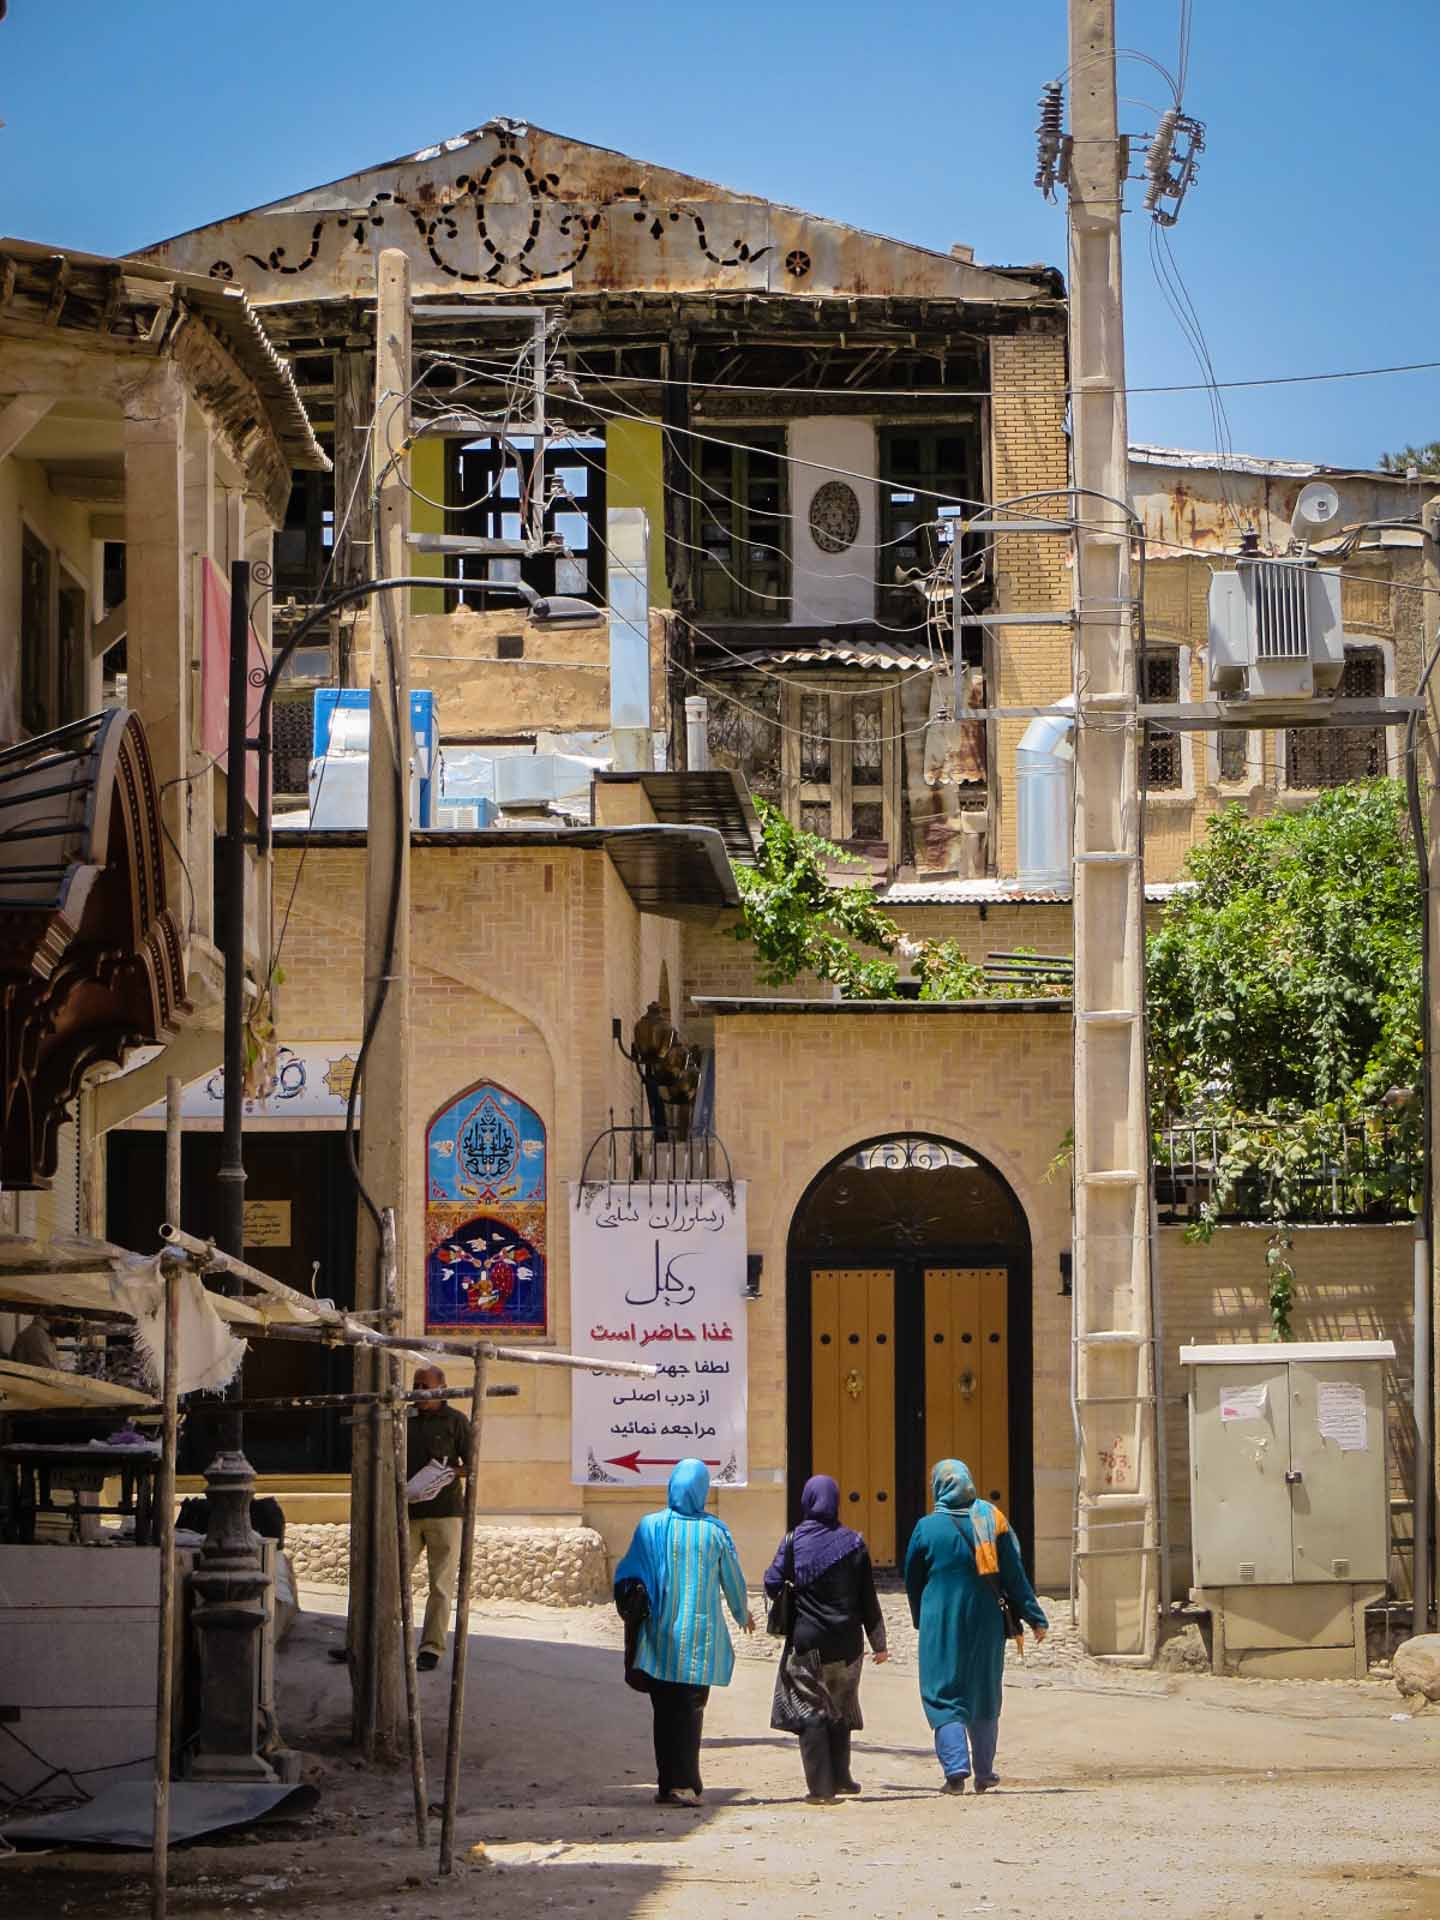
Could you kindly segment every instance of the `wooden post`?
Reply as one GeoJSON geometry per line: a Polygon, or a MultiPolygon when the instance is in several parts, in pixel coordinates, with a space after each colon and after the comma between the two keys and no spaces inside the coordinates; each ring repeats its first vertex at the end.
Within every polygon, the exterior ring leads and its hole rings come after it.
{"type": "Polygon", "coordinates": [[[460,1564],[458,1572],[439,1866],[445,1876],[453,1871],[454,1827],[464,1729],[464,1704],[468,1639],[468,1617],[478,1501],[478,1486],[485,1394],[486,1359],[478,1351],[475,1357],[460,1564]]]}
{"type": "MultiPolygon", "coordinates": [[[[400,1653],[404,1678],[417,1843],[422,1848],[428,1844],[428,1797],[413,1627],[413,1606],[407,1496],[408,1473],[407,1422],[408,1404],[402,1392],[400,1355],[391,1349],[387,1356],[387,1408],[392,1444],[399,1609],[400,1653]]],[[[394,1255],[393,1218],[387,1213],[387,1262],[386,1285],[387,1323],[392,1334],[398,1331],[399,1311],[394,1255]]]]}
{"type": "MultiPolygon", "coordinates": [[[[175,1486],[178,1433],[177,1368],[179,1289],[185,1266],[181,1255],[166,1253],[160,1263],[165,1292],[165,1327],[162,1398],[164,1411],[157,1493],[159,1532],[159,1602],[152,1850],[152,1920],[165,1920],[168,1902],[168,1849],[176,1598],[175,1537],[175,1486]]],[[[174,1075],[166,1080],[166,1133],[165,1176],[167,1217],[177,1222],[181,1216],[181,1081],[174,1075]]]]}
{"type": "MultiPolygon", "coordinates": [[[[368,1201],[360,1203],[355,1295],[357,1310],[379,1310],[385,1305],[378,1210],[393,1207],[397,1257],[404,1262],[409,1232],[409,891],[411,738],[406,634],[408,603],[404,590],[377,596],[370,685],[364,1000],[367,1038],[361,1095],[360,1170],[368,1201]]],[[[397,1654],[400,1604],[391,1536],[397,1523],[391,1473],[382,1469],[382,1449],[373,1443],[356,1447],[352,1469],[349,1639],[356,1741],[368,1755],[398,1755],[402,1688],[397,1654]]],[[[385,577],[407,573],[409,392],[412,383],[409,263],[403,251],[386,248],[377,261],[376,401],[372,472],[376,512],[376,566],[385,577]]],[[[357,1367],[356,1388],[383,1391],[386,1371],[379,1357],[364,1356],[357,1367]]]]}

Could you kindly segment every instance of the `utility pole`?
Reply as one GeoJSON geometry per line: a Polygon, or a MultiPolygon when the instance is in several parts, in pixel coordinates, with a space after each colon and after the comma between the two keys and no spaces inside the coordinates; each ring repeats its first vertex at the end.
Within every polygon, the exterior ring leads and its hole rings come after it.
{"type": "MultiPolygon", "coordinates": [[[[396,589],[378,595],[372,629],[366,867],[364,1008],[367,1039],[361,1092],[360,1163],[362,1183],[376,1211],[393,1210],[393,1233],[384,1233],[361,1198],[356,1269],[356,1309],[377,1314],[387,1308],[387,1265],[404,1258],[409,1220],[409,1111],[410,725],[406,593],[396,589]]],[[[398,1655],[401,1605],[392,1535],[405,1516],[397,1514],[386,1417],[378,1403],[369,1409],[369,1423],[353,1428],[349,1640],[355,1742],[371,1757],[393,1757],[399,1750],[404,1704],[398,1655]]],[[[407,256],[399,249],[385,249],[377,262],[375,422],[372,459],[377,577],[403,577],[407,566],[410,393],[412,382],[410,271],[407,256]]],[[[383,1359],[357,1352],[355,1389],[380,1394],[386,1386],[383,1359]]]]}
{"type": "MultiPolygon", "coordinates": [[[[1440,1064],[1435,1036],[1435,967],[1440,948],[1440,724],[1440,699],[1433,674],[1425,690],[1426,708],[1412,732],[1425,740],[1425,857],[1421,869],[1426,882],[1423,986],[1429,1002],[1422,1014],[1426,1035],[1426,1084],[1423,1089],[1427,1174],[1431,1186],[1422,1198],[1415,1277],[1413,1341],[1413,1413],[1416,1425],[1412,1629],[1416,1635],[1428,1633],[1433,1579],[1432,1538],[1437,1501],[1435,1441],[1440,1383],[1435,1367],[1435,1330],[1440,1300],[1436,1254],[1435,1138],[1440,1096],[1440,1064]]],[[[1440,644],[1440,501],[1430,499],[1419,508],[1422,530],[1421,667],[1440,644]]]]}
{"type": "Polygon", "coordinates": [[[1080,1638],[1091,1653],[1149,1661],[1157,1644],[1161,1538],[1157,1463],[1158,1379],[1154,1344],[1145,1058],[1143,889],[1136,609],[1132,595],[1120,222],[1126,162],[1117,126],[1114,0],[1069,0],[1069,68],[1072,96],[1069,190],[1070,348],[1076,535],[1074,681],[1077,705],[1074,857],[1075,1093],[1073,1296],[1076,1389],[1081,1433],[1076,1551],[1080,1638]]]}

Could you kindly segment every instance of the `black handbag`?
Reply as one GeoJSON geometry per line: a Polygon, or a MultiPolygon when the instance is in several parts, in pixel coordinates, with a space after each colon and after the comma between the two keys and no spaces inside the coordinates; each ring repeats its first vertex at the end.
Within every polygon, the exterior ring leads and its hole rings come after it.
{"type": "Polygon", "coordinates": [[[650,1692],[652,1685],[651,1676],[635,1665],[640,1629],[650,1615],[649,1596],[643,1582],[637,1579],[627,1579],[615,1585],[614,1594],[615,1606],[624,1626],[624,1676],[627,1685],[637,1691],[650,1692]]]}
{"type": "MultiPolygon", "coordinates": [[[[1005,1639],[1018,1642],[1023,1656],[1023,1623],[1008,1592],[998,1575],[979,1575],[993,1595],[1000,1612],[1005,1639]]],[[[949,1516],[957,1531],[961,1531],[960,1517],[951,1511],[949,1516]]]]}
{"type": "Polygon", "coordinates": [[[794,1547],[794,1531],[786,1535],[781,1585],[770,1603],[767,1618],[767,1629],[771,1635],[788,1640],[794,1628],[796,1616],[796,1593],[794,1547]]]}

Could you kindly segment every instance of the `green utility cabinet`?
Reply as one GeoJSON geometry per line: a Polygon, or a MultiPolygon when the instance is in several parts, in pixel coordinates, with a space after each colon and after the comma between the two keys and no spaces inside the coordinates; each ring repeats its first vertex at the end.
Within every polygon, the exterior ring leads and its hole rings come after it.
{"type": "Polygon", "coordinates": [[[1385,1374],[1395,1355],[1390,1341],[1339,1341],[1280,1345],[1183,1347],[1179,1357],[1189,1373],[1190,1503],[1195,1586],[1191,1598],[1211,1612],[1216,1672],[1324,1677],[1365,1674],[1364,1612],[1386,1589],[1390,1543],[1385,1374]]]}

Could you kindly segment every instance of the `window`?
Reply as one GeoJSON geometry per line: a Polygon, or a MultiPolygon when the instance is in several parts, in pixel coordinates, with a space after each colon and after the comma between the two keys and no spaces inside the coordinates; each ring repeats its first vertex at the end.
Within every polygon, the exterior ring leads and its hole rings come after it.
{"type": "Polygon", "coordinates": [[[21,724],[31,736],[46,733],[82,716],[87,703],[89,640],[86,590],[65,569],[57,567],[52,551],[27,528],[22,528],[21,577],[21,724]]]}
{"type": "Polygon", "coordinates": [[[52,557],[49,549],[26,529],[22,530],[21,580],[21,723],[31,735],[43,734],[54,726],[52,625],[51,621],[52,557]]]}
{"type": "Polygon", "coordinates": [[[707,730],[712,764],[742,771],[753,791],[779,805],[802,830],[893,864],[899,856],[899,701],[895,688],[867,688],[860,679],[827,681],[811,676],[789,685],[771,675],[736,676],[726,679],[727,698],[711,695],[707,730]]]}
{"type": "MultiPolygon", "coordinates": [[[[1146,729],[1143,749],[1145,753],[1144,781],[1148,791],[1179,791],[1183,786],[1182,738],[1177,732],[1151,723],[1146,729]]],[[[1173,703],[1180,699],[1180,652],[1178,648],[1151,646],[1147,647],[1142,663],[1141,701],[1173,703]]]]}
{"type": "MultiPolygon", "coordinates": [[[[1292,789],[1308,790],[1327,788],[1382,775],[1387,767],[1385,730],[1337,727],[1292,729],[1286,735],[1286,785],[1292,789]]],[[[1384,656],[1378,647],[1348,647],[1338,697],[1349,699],[1382,699],[1385,692],[1384,656]]]]}
{"type": "Polygon", "coordinates": [[[922,620],[921,607],[912,589],[897,584],[896,574],[928,573],[938,564],[949,544],[949,531],[935,524],[948,503],[978,500],[980,492],[977,436],[974,428],[959,425],[932,429],[892,428],[882,430],[879,437],[880,509],[878,567],[880,618],[894,625],[914,626],[922,620]]]}
{"type": "MultiPolygon", "coordinates": [[[[566,553],[471,555],[446,560],[446,572],[473,581],[522,581],[539,593],[580,597],[603,606],[606,586],[604,441],[586,438],[548,447],[544,469],[547,503],[543,520],[544,531],[563,540],[566,553]]],[[[537,470],[532,436],[514,436],[504,448],[492,435],[469,442],[448,441],[446,497],[456,510],[445,518],[448,532],[518,543],[526,533],[528,501],[537,470]]],[[[461,605],[505,611],[516,607],[514,596],[487,597],[463,592],[447,594],[447,611],[461,605]]]]}
{"type": "Polygon", "coordinates": [[[334,473],[305,472],[294,473],[284,524],[274,533],[273,560],[277,594],[309,599],[317,596],[331,560],[335,531],[334,473]]]}
{"type": "Polygon", "coordinates": [[[722,438],[694,442],[699,454],[690,461],[694,498],[693,535],[697,605],[706,614],[756,619],[787,619],[789,613],[788,486],[783,429],[739,431],[726,429],[722,438]]]}

